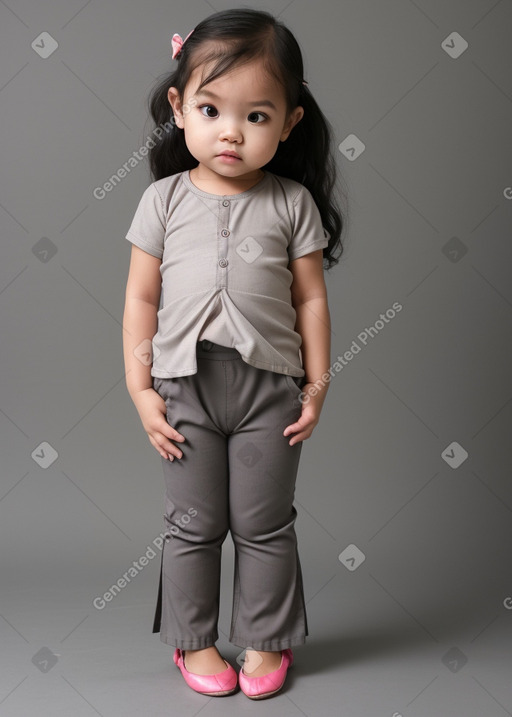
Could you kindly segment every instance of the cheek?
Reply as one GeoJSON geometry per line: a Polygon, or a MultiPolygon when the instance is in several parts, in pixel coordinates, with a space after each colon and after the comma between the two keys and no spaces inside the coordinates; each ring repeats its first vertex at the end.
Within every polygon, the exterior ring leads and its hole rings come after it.
{"type": "Polygon", "coordinates": [[[185,134],[187,143],[197,145],[205,142],[209,136],[208,128],[205,128],[204,124],[197,120],[190,118],[185,124],[185,134]]]}
{"type": "Polygon", "coordinates": [[[252,134],[251,143],[255,150],[264,153],[269,153],[273,156],[279,142],[280,136],[275,130],[266,130],[256,131],[252,134]]]}
{"type": "Polygon", "coordinates": [[[268,144],[271,137],[272,133],[264,128],[260,128],[256,126],[254,127],[250,127],[246,130],[245,135],[246,139],[249,139],[254,147],[263,147],[268,144]]]}

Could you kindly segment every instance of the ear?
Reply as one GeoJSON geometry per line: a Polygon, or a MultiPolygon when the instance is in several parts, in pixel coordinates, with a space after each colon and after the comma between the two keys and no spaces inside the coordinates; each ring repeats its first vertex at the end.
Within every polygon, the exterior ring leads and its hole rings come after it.
{"type": "Polygon", "coordinates": [[[182,102],[180,98],[178,90],[174,87],[170,87],[168,91],[168,100],[171,105],[176,124],[178,127],[183,129],[184,125],[182,106],[182,102]]]}
{"type": "Polygon", "coordinates": [[[280,140],[284,142],[288,137],[294,127],[302,118],[304,114],[304,110],[302,106],[297,106],[289,115],[286,121],[281,135],[280,140]]]}

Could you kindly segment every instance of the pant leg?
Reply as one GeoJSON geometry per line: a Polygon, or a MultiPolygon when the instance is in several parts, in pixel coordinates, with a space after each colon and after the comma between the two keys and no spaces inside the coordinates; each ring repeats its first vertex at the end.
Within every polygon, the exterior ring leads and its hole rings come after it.
{"type": "Polygon", "coordinates": [[[175,379],[155,379],[154,386],[166,398],[168,422],[187,438],[180,446],[185,456],[172,462],[162,459],[166,484],[166,527],[175,531],[163,547],[159,593],[153,632],[160,630],[161,641],[186,649],[195,649],[212,645],[218,639],[217,626],[219,602],[221,546],[230,527],[235,547],[235,567],[233,609],[230,641],[240,646],[264,650],[277,650],[303,643],[308,632],[300,564],[294,527],[296,513],[293,502],[296,475],[302,444],[290,445],[281,432],[301,415],[299,397],[303,380],[253,367],[242,360],[238,352],[213,345],[211,354],[198,348],[198,373],[175,379]],[[184,521],[190,508],[197,513],[176,533],[175,520],[184,521]]]}
{"type": "Polygon", "coordinates": [[[152,632],[160,632],[160,638],[163,642],[185,649],[198,649],[214,645],[218,637],[217,627],[219,608],[221,548],[228,530],[228,475],[227,438],[216,422],[204,400],[204,393],[215,403],[214,391],[218,378],[198,357],[198,374],[172,379],[154,379],[154,387],[167,402],[167,421],[186,438],[185,442],[179,444],[184,456],[171,462],[162,458],[166,492],[164,523],[167,533],[163,546],[159,593],[152,632]]]}
{"type": "Polygon", "coordinates": [[[301,412],[299,397],[304,380],[252,367],[241,360],[230,362],[228,414],[233,419],[228,443],[229,477],[229,517],[231,533],[235,546],[234,594],[230,641],[238,646],[264,650],[278,650],[304,643],[308,630],[301,569],[294,525],[297,513],[293,505],[296,479],[302,442],[289,446],[290,437],[283,436],[284,428],[298,419],[301,412]]]}

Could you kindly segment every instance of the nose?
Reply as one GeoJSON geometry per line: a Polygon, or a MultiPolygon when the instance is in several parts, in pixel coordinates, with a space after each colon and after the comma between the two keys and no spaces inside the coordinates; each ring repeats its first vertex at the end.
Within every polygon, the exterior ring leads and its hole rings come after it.
{"type": "Polygon", "coordinates": [[[242,133],[237,123],[233,120],[226,120],[224,123],[219,135],[219,140],[226,140],[230,142],[242,142],[242,133]]]}

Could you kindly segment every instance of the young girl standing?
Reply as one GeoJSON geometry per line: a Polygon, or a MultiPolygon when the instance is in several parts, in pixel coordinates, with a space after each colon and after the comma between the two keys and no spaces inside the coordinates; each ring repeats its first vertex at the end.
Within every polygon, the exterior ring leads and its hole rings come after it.
{"type": "Polygon", "coordinates": [[[230,695],[238,685],[253,700],[279,692],[293,659],[291,647],[303,644],[308,633],[302,578],[295,531],[294,489],[302,444],[318,423],[328,384],[322,377],[330,366],[330,320],[323,271],[339,261],[343,220],[333,194],[337,170],[331,152],[331,129],[304,81],[301,51],[291,32],[267,12],[239,9],[215,13],[197,25],[184,41],[176,34],[171,42],[177,67],[153,92],[149,104],[156,126],[168,128],[149,153],[153,183],[144,191],[126,238],[133,244],[126,290],[124,348],[127,387],[152,445],[162,456],[166,490],[164,525],[166,530],[153,632],[160,631],[160,640],[176,647],[173,658],[190,688],[208,695],[230,695]],[[229,529],[235,546],[234,590],[230,642],[247,650],[239,676],[217,651],[221,548],[229,529]]]}

